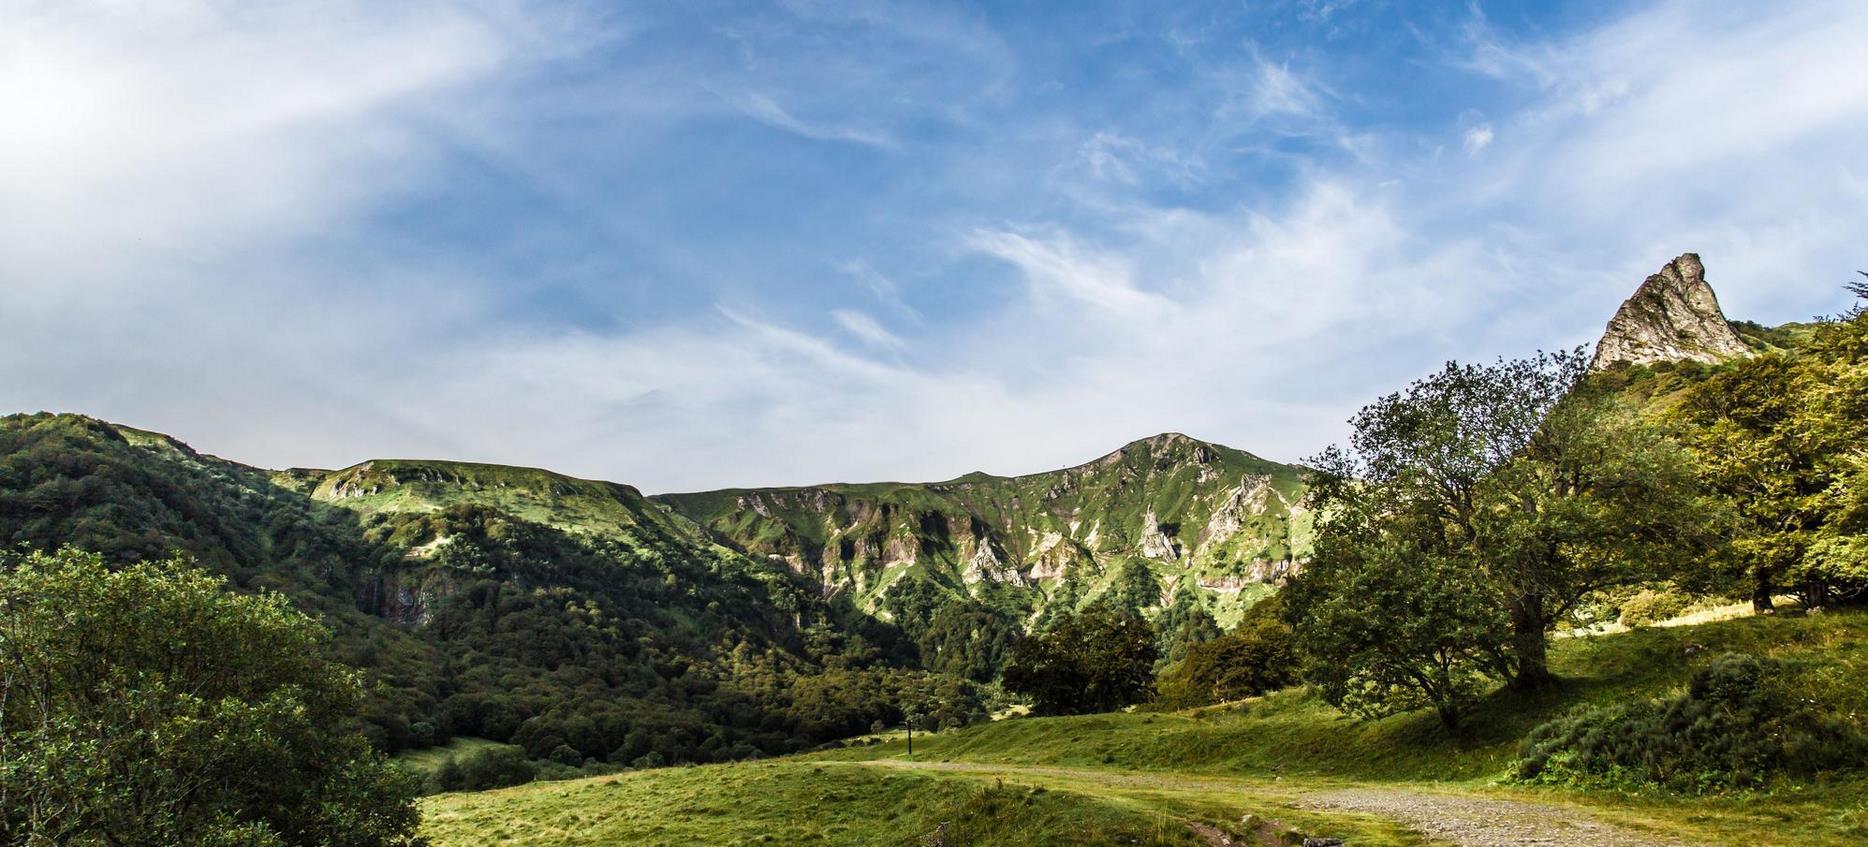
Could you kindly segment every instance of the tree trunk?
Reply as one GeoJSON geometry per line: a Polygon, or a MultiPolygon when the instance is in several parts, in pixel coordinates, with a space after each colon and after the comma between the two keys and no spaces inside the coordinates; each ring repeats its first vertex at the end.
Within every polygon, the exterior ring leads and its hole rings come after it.
{"type": "Polygon", "coordinates": [[[1818,578],[1812,578],[1807,581],[1807,585],[1804,591],[1806,609],[1812,610],[1828,607],[1830,600],[1829,584],[1818,578]]]}
{"type": "Polygon", "coordinates": [[[1752,603],[1755,614],[1769,614],[1774,613],[1773,587],[1770,575],[1761,571],[1755,574],[1752,595],[1752,603]]]}
{"type": "Polygon", "coordinates": [[[1461,729],[1461,717],[1458,709],[1454,704],[1442,702],[1435,705],[1436,712],[1443,725],[1444,729],[1450,734],[1458,734],[1461,729]]]}
{"type": "Polygon", "coordinates": [[[1544,617],[1540,597],[1519,598],[1514,615],[1513,644],[1517,661],[1517,670],[1509,684],[1514,691],[1532,691],[1547,688],[1556,681],[1548,668],[1547,643],[1548,624],[1544,617]]]}

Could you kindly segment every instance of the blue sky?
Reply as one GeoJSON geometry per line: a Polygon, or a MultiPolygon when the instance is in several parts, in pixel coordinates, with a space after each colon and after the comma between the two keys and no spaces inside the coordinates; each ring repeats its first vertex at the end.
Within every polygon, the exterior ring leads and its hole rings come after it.
{"type": "Polygon", "coordinates": [[[1171,429],[1291,461],[1342,437],[1354,408],[1447,360],[1487,358],[1592,341],[1623,296],[1678,252],[1699,251],[1730,315],[1776,324],[1846,307],[1840,284],[1868,262],[1868,6],[1857,2],[1405,3],[1364,0],[1179,4],[660,3],[0,2],[0,408],[79,411],[167,432],[231,458],[269,466],[341,466],[376,456],[446,457],[536,465],[660,489],[1027,472],[1084,461],[1134,438],[1171,429]]]}

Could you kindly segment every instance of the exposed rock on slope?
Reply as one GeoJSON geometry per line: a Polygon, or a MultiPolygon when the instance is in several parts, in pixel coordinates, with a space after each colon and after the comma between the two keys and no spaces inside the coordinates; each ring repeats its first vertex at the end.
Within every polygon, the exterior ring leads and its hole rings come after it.
{"type": "Polygon", "coordinates": [[[1603,369],[1622,362],[1639,365],[1667,361],[1691,360],[1710,363],[1747,354],[1749,349],[1725,318],[1712,288],[1706,282],[1699,255],[1687,252],[1669,263],[1658,273],[1648,277],[1610,321],[1596,349],[1592,369],[1603,369]]]}
{"type": "Polygon", "coordinates": [[[743,489],[653,497],[751,554],[784,561],[792,572],[819,580],[825,595],[848,594],[868,610],[882,610],[889,592],[905,577],[934,582],[952,593],[1001,602],[1020,595],[1036,610],[1058,602],[1082,604],[1111,589],[1127,563],[1142,562],[1164,586],[1187,579],[1214,594],[1232,596],[1253,583],[1276,580],[1307,554],[1311,519],[1302,507],[1302,470],[1175,433],[1139,440],[1088,464],[1014,478],[975,473],[945,483],[844,485],[767,489],[743,489]]]}

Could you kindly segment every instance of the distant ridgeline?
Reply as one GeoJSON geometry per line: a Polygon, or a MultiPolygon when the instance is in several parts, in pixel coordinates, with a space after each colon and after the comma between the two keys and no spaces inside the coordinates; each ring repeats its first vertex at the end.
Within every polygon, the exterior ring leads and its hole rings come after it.
{"type": "MultiPolygon", "coordinates": [[[[243,589],[277,589],[330,622],[343,658],[373,674],[372,737],[387,750],[434,745],[458,734],[511,742],[564,765],[722,760],[791,751],[901,721],[905,704],[937,723],[959,724],[983,715],[979,684],[997,677],[1012,639],[1066,611],[1101,603],[1145,614],[1163,631],[1163,655],[1178,655],[1170,639],[1229,626],[1306,559],[1311,531],[1302,469],[1174,433],[1143,439],[1079,467],[1012,478],[975,473],[948,482],[849,484],[644,496],[629,485],[576,479],[541,470],[443,461],[374,460],[341,470],[262,470],[204,455],[171,438],[72,414],[0,417],[0,544],[85,547],[122,562],[183,552],[243,589]]],[[[1598,370],[1646,397],[1662,397],[1700,363],[1798,343],[1798,330],[1727,324],[1691,253],[1648,280],[1614,319],[1597,352],[1598,370]]]]}

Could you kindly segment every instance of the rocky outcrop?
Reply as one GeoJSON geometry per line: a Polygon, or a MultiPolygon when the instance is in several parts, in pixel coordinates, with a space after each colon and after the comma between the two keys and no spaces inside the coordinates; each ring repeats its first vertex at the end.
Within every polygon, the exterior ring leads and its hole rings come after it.
{"type": "Polygon", "coordinates": [[[1150,505],[1143,520],[1140,548],[1141,555],[1148,558],[1168,560],[1177,560],[1180,555],[1179,547],[1171,536],[1164,529],[1158,520],[1154,509],[1150,505]]]}
{"type": "Polygon", "coordinates": [[[1748,354],[1748,348],[1725,318],[1712,287],[1705,281],[1703,264],[1697,254],[1687,253],[1668,263],[1660,272],[1648,277],[1610,321],[1596,349],[1591,369],[1604,369],[1619,363],[1638,364],[1688,360],[1710,363],[1748,354]]]}

